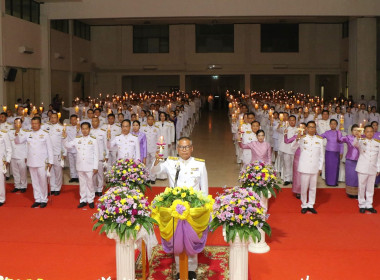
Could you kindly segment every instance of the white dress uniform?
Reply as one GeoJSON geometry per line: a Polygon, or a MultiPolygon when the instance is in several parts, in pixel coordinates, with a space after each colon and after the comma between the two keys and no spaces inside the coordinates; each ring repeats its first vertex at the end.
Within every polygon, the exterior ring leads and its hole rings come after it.
{"type": "MultiPolygon", "coordinates": [[[[298,172],[300,172],[301,186],[301,208],[313,208],[315,202],[317,181],[318,175],[319,170],[322,170],[324,159],[323,138],[319,136],[315,135],[314,136],[306,135],[298,141],[301,153],[299,161],[298,172]],[[308,195],[308,190],[309,192],[309,198],[308,195]]],[[[296,145],[294,141],[291,145],[296,145]]]]}
{"type": "Polygon", "coordinates": [[[369,116],[368,123],[369,124],[371,124],[371,122],[376,121],[379,125],[380,121],[380,117],[379,113],[371,113],[373,112],[369,113],[368,118],[369,116]]]}
{"type": "MultiPolygon", "coordinates": [[[[257,137],[255,133],[250,130],[247,130],[242,136],[242,144],[248,144],[254,141],[257,141],[257,137]]],[[[252,158],[252,154],[250,149],[242,149],[242,153],[241,158],[244,165],[251,163],[252,158]]]]}
{"type": "Polygon", "coordinates": [[[6,171],[4,164],[4,162],[8,162],[9,163],[11,162],[12,150],[11,144],[6,130],[0,130],[0,157],[2,161],[0,162],[2,163],[0,173],[0,203],[4,203],[6,199],[5,180],[5,175],[4,171],[6,171]]]}
{"type": "MultiPolygon", "coordinates": [[[[115,162],[117,158],[118,148],[119,147],[115,146],[111,148],[108,147],[109,151],[108,158],[108,170],[110,170],[112,166],[115,162]]],[[[116,123],[110,125],[111,137],[111,141],[115,139],[116,136],[121,134],[121,128],[120,124],[116,123]]],[[[102,126],[102,128],[106,130],[107,133],[108,128],[108,124],[102,126]]]]}
{"type": "Polygon", "coordinates": [[[107,137],[106,130],[98,127],[99,128],[92,128],[90,131],[90,135],[95,136],[98,143],[98,150],[99,148],[98,157],[98,173],[93,176],[93,182],[95,190],[95,192],[102,192],[104,183],[104,166],[103,164],[108,155],[107,141],[107,137]]]}
{"type": "MultiPolygon", "coordinates": [[[[70,177],[72,179],[78,179],[78,174],[76,168],[76,162],[77,152],[75,148],[69,148],[71,149],[66,149],[67,153],[68,163],[69,161],[70,177]]],[[[71,125],[71,124],[66,126],[67,141],[69,142],[75,139],[78,134],[80,133],[80,129],[78,132],[76,125],[71,125]]]]}
{"type": "Polygon", "coordinates": [[[0,123],[0,130],[3,130],[8,131],[12,129],[13,129],[13,124],[5,121],[6,122],[0,123]]]}
{"type": "MultiPolygon", "coordinates": [[[[208,196],[208,179],[207,172],[204,160],[191,157],[186,160],[176,157],[169,157],[165,162],[161,162],[152,168],[151,173],[158,174],[163,172],[167,174],[169,178],[169,184],[171,188],[175,187],[175,182],[177,187],[191,187],[195,190],[202,191],[204,195],[208,196]],[[178,178],[177,182],[174,181],[178,170],[178,178]]],[[[189,256],[188,265],[188,271],[196,271],[198,263],[197,255],[189,256]]],[[[175,256],[177,271],[179,271],[179,256],[177,255],[175,256]]]]}
{"type": "MultiPolygon", "coordinates": [[[[160,128],[156,125],[151,125],[153,126],[147,125],[143,125],[141,128],[141,132],[142,132],[146,135],[147,143],[147,148],[146,167],[151,168],[155,160],[155,156],[157,149],[157,143],[159,139],[160,135],[160,128]]],[[[156,177],[156,175],[151,173],[149,175],[149,180],[154,181],[155,181],[156,177]]],[[[165,153],[164,156],[165,158],[165,153]]]]}
{"type": "Polygon", "coordinates": [[[117,159],[129,159],[140,160],[140,146],[139,142],[138,137],[134,135],[130,133],[126,135],[125,134],[121,134],[117,136],[112,140],[107,140],[107,147],[109,150],[113,148],[116,148],[117,152],[117,159]]]}
{"type": "Polygon", "coordinates": [[[345,113],[344,118],[344,130],[348,135],[350,132],[351,126],[354,124],[355,116],[353,113],[345,113]]]}
{"type": "Polygon", "coordinates": [[[359,110],[357,113],[356,118],[357,116],[356,121],[357,125],[358,124],[362,123],[364,127],[364,123],[368,123],[369,115],[367,111],[363,110],[359,110]]]}
{"type": "Polygon", "coordinates": [[[22,135],[18,134],[15,139],[15,143],[18,144],[27,143],[27,165],[29,169],[32,181],[33,190],[35,202],[40,203],[47,203],[48,199],[47,197],[48,193],[47,179],[46,168],[46,164],[53,164],[54,162],[53,149],[50,137],[48,132],[41,129],[37,131],[33,131],[26,133],[22,135]]]}
{"type": "Polygon", "coordinates": [[[62,157],[67,155],[66,149],[63,146],[62,135],[63,129],[63,125],[59,123],[54,124],[50,124],[44,125],[43,129],[49,132],[49,135],[52,143],[54,159],[54,162],[50,172],[51,176],[50,179],[50,183],[51,191],[61,191],[63,180],[63,167],[61,163],[62,157]]]}
{"type": "Polygon", "coordinates": [[[288,127],[282,126],[277,129],[277,130],[279,134],[279,151],[281,152],[280,157],[281,157],[280,161],[282,162],[283,170],[281,176],[285,182],[290,182],[292,181],[293,173],[293,164],[295,149],[290,145],[292,144],[286,144],[284,141],[284,132],[286,128],[288,130],[287,135],[288,138],[290,138],[294,136],[294,135],[298,133],[297,127],[293,127],[289,126],[288,127]]]}
{"type": "MultiPolygon", "coordinates": [[[[252,141],[253,141],[252,136],[250,133],[252,132],[252,128],[251,124],[247,123],[243,123],[241,127],[241,132],[245,132],[242,135],[243,140],[243,144],[247,144],[252,141]],[[248,135],[249,133],[249,137],[248,135]]],[[[245,158],[245,161],[249,160],[248,164],[250,161],[251,155],[251,151],[246,149],[241,149],[236,140],[236,144],[238,147],[238,163],[244,162],[242,163],[246,164],[244,161],[245,158]]],[[[236,134],[235,138],[238,139],[239,133],[239,124],[236,124],[234,130],[236,130],[236,134]]]]}
{"type": "Polygon", "coordinates": [[[76,166],[79,177],[80,191],[80,202],[89,203],[94,203],[95,192],[93,182],[93,171],[98,169],[99,153],[98,142],[94,136],[77,136],[75,139],[69,142],[64,138],[64,145],[67,149],[74,148],[77,150],[77,157],[76,166]]]}
{"type": "Polygon", "coordinates": [[[354,146],[358,147],[360,153],[355,171],[358,173],[358,196],[359,208],[372,208],[373,199],[374,191],[374,186],[377,172],[380,172],[380,141],[376,139],[372,139],[360,138],[359,140],[355,139],[354,142],[354,146]]]}
{"type": "MultiPolygon", "coordinates": [[[[21,144],[16,144],[15,141],[16,136],[15,135],[15,129],[13,129],[8,132],[8,136],[12,147],[12,151],[11,166],[13,174],[14,180],[14,184],[15,188],[20,190],[27,188],[27,167],[26,163],[27,155],[27,146],[26,142],[21,144]]],[[[23,136],[32,131],[21,129],[18,134],[23,136]]]]}

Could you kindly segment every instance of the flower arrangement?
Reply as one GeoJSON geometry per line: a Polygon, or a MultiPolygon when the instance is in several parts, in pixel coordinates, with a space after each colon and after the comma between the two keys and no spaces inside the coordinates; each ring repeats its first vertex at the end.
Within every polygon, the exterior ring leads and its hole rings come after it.
{"type": "Polygon", "coordinates": [[[112,187],[100,198],[97,207],[97,213],[93,214],[93,219],[96,223],[93,228],[94,231],[99,227],[101,227],[100,234],[104,232],[108,233],[114,230],[122,241],[123,240],[132,236],[135,238],[142,225],[148,233],[153,231],[153,224],[157,222],[150,217],[151,213],[148,200],[144,196],[139,189],[127,189],[124,187],[112,187]]]}
{"type": "Polygon", "coordinates": [[[266,234],[271,235],[271,229],[269,225],[265,220],[267,219],[266,210],[261,203],[259,195],[249,189],[241,188],[239,185],[232,188],[226,188],[223,193],[216,198],[213,208],[213,220],[211,221],[210,228],[213,232],[215,230],[220,226],[224,226],[226,230],[226,238],[227,242],[234,241],[237,234],[238,234],[242,240],[249,240],[249,236],[254,240],[261,241],[261,235],[259,229],[263,230],[266,234]]]}
{"type": "Polygon", "coordinates": [[[242,185],[243,188],[251,188],[253,192],[257,193],[259,196],[263,196],[268,199],[270,192],[276,198],[276,191],[280,191],[281,189],[279,185],[282,181],[277,177],[277,173],[271,165],[267,165],[261,161],[256,161],[253,163],[249,164],[244,168],[240,172],[239,177],[239,181],[242,185]]]}
{"type": "Polygon", "coordinates": [[[150,185],[148,182],[149,174],[144,164],[138,160],[128,159],[118,159],[115,163],[110,170],[106,172],[107,188],[118,186],[126,187],[130,189],[138,189],[145,193],[146,187],[147,185],[150,189],[150,185]]]}

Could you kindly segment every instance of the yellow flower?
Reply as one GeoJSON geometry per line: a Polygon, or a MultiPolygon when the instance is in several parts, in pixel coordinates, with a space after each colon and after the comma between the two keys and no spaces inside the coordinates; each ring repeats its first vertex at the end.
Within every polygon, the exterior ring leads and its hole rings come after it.
{"type": "Polygon", "coordinates": [[[243,217],[240,213],[239,216],[238,216],[241,221],[243,217]]]}
{"type": "Polygon", "coordinates": [[[126,199],[124,198],[120,200],[120,202],[123,206],[126,202],[126,199]]]}
{"type": "Polygon", "coordinates": [[[178,193],[175,189],[171,192],[175,195],[179,194],[178,193]]]}
{"type": "Polygon", "coordinates": [[[265,168],[261,170],[261,172],[266,173],[269,171],[265,168]]]}
{"type": "Polygon", "coordinates": [[[186,201],[182,201],[178,199],[174,201],[170,208],[172,212],[171,215],[175,218],[181,219],[182,220],[186,220],[190,213],[190,204],[186,201]]]}
{"type": "Polygon", "coordinates": [[[125,170],[123,170],[122,173],[125,174],[128,172],[125,170]]]}
{"type": "Polygon", "coordinates": [[[125,224],[128,226],[131,226],[132,225],[131,221],[129,221],[125,224]]]}
{"type": "Polygon", "coordinates": [[[256,179],[259,180],[261,179],[261,176],[256,176],[256,179]]]}
{"type": "Polygon", "coordinates": [[[194,195],[194,193],[195,193],[193,188],[190,188],[190,195],[194,195]]]}
{"type": "Polygon", "coordinates": [[[168,194],[172,192],[171,188],[167,188],[169,187],[165,188],[164,194],[168,194]]]}
{"type": "Polygon", "coordinates": [[[182,193],[181,196],[183,198],[187,197],[186,196],[186,193],[182,193]]]}
{"type": "Polygon", "coordinates": [[[257,221],[256,221],[252,224],[255,226],[257,226],[259,222],[257,221]]]}
{"type": "Polygon", "coordinates": [[[140,230],[140,225],[136,225],[135,227],[135,231],[136,229],[137,231],[140,230]]]}
{"type": "Polygon", "coordinates": [[[261,168],[259,166],[255,166],[255,170],[259,170],[261,168]]]}

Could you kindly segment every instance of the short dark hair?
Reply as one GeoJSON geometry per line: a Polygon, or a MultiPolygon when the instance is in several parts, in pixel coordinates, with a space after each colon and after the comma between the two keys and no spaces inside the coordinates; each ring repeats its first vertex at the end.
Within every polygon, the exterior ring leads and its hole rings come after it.
{"type": "Polygon", "coordinates": [[[135,120],[134,119],[133,124],[136,123],[140,126],[140,121],[139,120],[135,120]]]}
{"type": "Polygon", "coordinates": [[[364,131],[365,130],[368,128],[374,129],[373,128],[371,125],[367,125],[364,127],[364,131]]]}
{"type": "Polygon", "coordinates": [[[326,112],[327,113],[329,114],[329,111],[328,110],[324,110],[323,109],[322,114],[326,112]]]}
{"type": "Polygon", "coordinates": [[[307,123],[307,127],[309,124],[313,124],[316,125],[315,121],[310,121],[307,123]]]}
{"type": "Polygon", "coordinates": [[[332,122],[336,122],[337,125],[338,123],[339,122],[335,119],[331,119],[330,121],[330,125],[332,122]]]}
{"type": "Polygon", "coordinates": [[[125,121],[126,122],[130,124],[128,125],[131,125],[131,121],[129,119],[124,119],[121,123],[121,127],[125,121]]]}
{"type": "Polygon", "coordinates": [[[378,124],[378,122],[376,121],[372,121],[371,123],[371,127],[374,123],[378,124]]]}
{"type": "Polygon", "coordinates": [[[22,124],[23,122],[22,118],[16,118],[15,117],[14,122],[17,120],[21,120],[20,121],[22,124]]]}
{"type": "Polygon", "coordinates": [[[259,129],[256,133],[257,136],[259,133],[263,133],[265,137],[265,131],[261,129],[259,129]]]}
{"type": "Polygon", "coordinates": [[[111,113],[107,115],[107,118],[111,117],[115,118],[115,115],[112,113],[111,113]]]}
{"type": "Polygon", "coordinates": [[[41,122],[41,117],[37,116],[34,116],[31,121],[38,120],[39,122],[40,124],[41,122]]]}
{"type": "Polygon", "coordinates": [[[70,117],[70,119],[76,117],[74,118],[78,118],[79,117],[75,114],[72,114],[70,117]]]}
{"type": "Polygon", "coordinates": [[[355,130],[354,129],[359,127],[359,125],[355,124],[353,124],[351,128],[351,131],[355,130]]]}
{"type": "Polygon", "coordinates": [[[291,116],[290,114],[289,119],[292,118],[294,118],[296,121],[296,116],[292,115],[291,116]]]}
{"type": "Polygon", "coordinates": [[[2,112],[1,114],[0,112],[0,115],[5,115],[3,116],[7,117],[7,113],[6,112],[2,112]]]}
{"type": "Polygon", "coordinates": [[[81,128],[85,125],[87,125],[89,129],[90,127],[91,129],[91,124],[88,122],[85,122],[81,123],[81,128]]]}
{"type": "Polygon", "coordinates": [[[260,124],[258,125],[261,126],[260,122],[256,120],[254,121],[253,121],[251,125],[255,123],[256,123],[260,124]]]}
{"type": "Polygon", "coordinates": [[[93,109],[89,109],[88,108],[87,113],[91,111],[91,112],[95,112],[94,111],[93,109]]]}

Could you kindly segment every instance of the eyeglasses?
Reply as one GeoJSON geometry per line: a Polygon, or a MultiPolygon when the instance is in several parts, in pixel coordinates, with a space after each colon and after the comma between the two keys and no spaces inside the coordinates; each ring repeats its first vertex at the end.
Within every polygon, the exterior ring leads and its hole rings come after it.
{"type": "Polygon", "coordinates": [[[181,150],[187,151],[188,150],[192,147],[192,145],[182,146],[178,145],[177,148],[181,150]]]}

